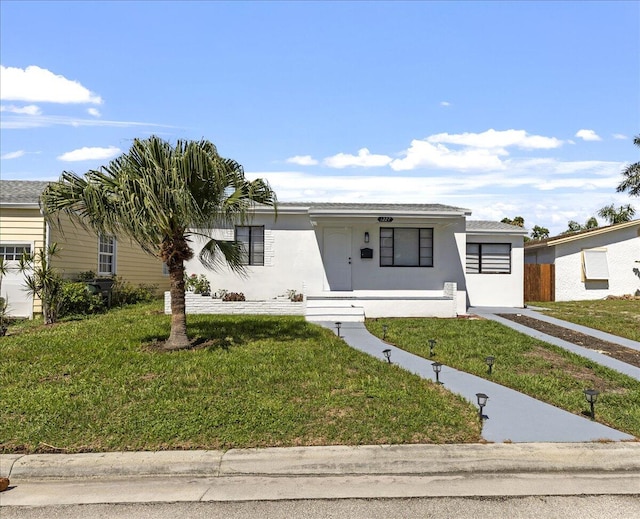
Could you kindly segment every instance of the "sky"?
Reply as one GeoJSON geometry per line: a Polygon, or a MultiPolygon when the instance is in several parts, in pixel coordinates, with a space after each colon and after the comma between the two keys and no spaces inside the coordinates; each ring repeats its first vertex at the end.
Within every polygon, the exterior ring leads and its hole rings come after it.
{"type": "Polygon", "coordinates": [[[266,178],[282,201],[438,203],[471,209],[471,219],[494,220],[523,216],[526,228],[547,227],[553,235],[566,230],[569,219],[583,223],[605,205],[633,204],[640,217],[640,200],[615,191],[625,166],[640,159],[632,138],[640,133],[640,1],[571,2],[373,1],[223,2],[191,1],[33,1],[1,0],[0,5],[0,175],[3,180],[56,180],[64,170],[80,174],[98,168],[129,149],[133,139],[157,135],[173,143],[179,139],[211,140],[221,155],[242,163],[248,178],[266,178]]]}

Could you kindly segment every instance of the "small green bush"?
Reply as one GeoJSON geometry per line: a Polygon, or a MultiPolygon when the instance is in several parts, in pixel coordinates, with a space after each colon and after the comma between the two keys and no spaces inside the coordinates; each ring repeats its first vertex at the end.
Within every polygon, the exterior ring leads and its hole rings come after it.
{"type": "Polygon", "coordinates": [[[105,310],[106,304],[101,295],[91,293],[87,290],[86,283],[82,282],[77,282],[65,281],[62,287],[62,291],[60,312],[59,316],[78,315],[87,315],[101,312],[105,310]]]}
{"type": "Polygon", "coordinates": [[[121,306],[153,301],[156,297],[155,295],[158,289],[157,285],[149,284],[140,284],[136,286],[116,276],[112,287],[111,298],[111,306],[121,306]]]}

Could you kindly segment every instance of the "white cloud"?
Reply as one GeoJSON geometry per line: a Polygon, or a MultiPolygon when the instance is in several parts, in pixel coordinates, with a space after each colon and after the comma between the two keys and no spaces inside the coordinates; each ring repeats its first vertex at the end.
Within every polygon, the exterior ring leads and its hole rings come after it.
{"type": "Polygon", "coordinates": [[[36,66],[29,66],[25,69],[0,66],[0,99],[7,100],[33,102],[44,102],[70,104],[80,103],[101,104],[102,100],[99,96],[86,88],[77,81],[70,80],[61,75],[57,75],[50,71],[36,66]]]}
{"type": "Polygon", "coordinates": [[[454,134],[442,133],[430,136],[426,140],[431,143],[456,144],[471,147],[490,149],[502,149],[512,146],[525,149],[551,149],[561,147],[562,141],[553,137],[547,137],[536,135],[529,135],[525,130],[516,130],[512,129],[501,131],[496,131],[493,128],[481,133],[472,133],[454,134]]]}
{"type": "Polygon", "coordinates": [[[451,103],[447,101],[442,101],[438,104],[440,104],[440,106],[447,107],[451,106],[451,103]]]}
{"type": "Polygon", "coordinates": [[[358,156],[343,153],[339,153],[333,156],[325,158],[323,162],[328,167],[340,169],[348,167],[377,167],[386,166],[392,162],[391,156],[371,154],[367,148],[363,148],[358,151],[358,156]]]}
{"type": "Polygon", "coordinates": [[[305,166],[312,166],[318,164],[318,160],[312,158],[312,156],[308,155],[302,156],[299,155],[286,159],[287,163],[295,164],[305,166]]]}
{"type": "Polygon", "coordinates": [[[392,160],[390,165],[393,170],[398,171],[412,170],[420,167],[448,169],[453,170],[482,170],[493,169],[501,170],[505,167],[498,155],[506,153],[502,151],[496,153],[489,150],[468,148],[459,151],[451,150],[440,144],[434,145],[423,140],[413,140],[410,147],[405,153],[405,158],[392,160]]]}
{"type": "Polygon", "coordinates": [[[92,116],[97,117],[101,117],[101,114],[99,110],[95,108],[92,107],[87,109],[87,113],[92,116]]]}
{"type": "Polygon", "coordinates": [[[28,105],[20,107],[13,105],[0,105],[0,112],[7,112],[16,114],[33,115],[41,115],[41,109],[36,105],[28,105]]]}
{"type": "Polygon", "coordinates": [[[19,158],[25,155],[25,151],[23,150],[17,150],[19,151],[5,153],[1,157],[0,155],[0,159],[7,160],[19,158]]]}
{"type": "Polygon", "coordinates": [[[27,118],[23,117],[14,117],[8,116],[0,119],[0,129],[25,129],[42,127],[57,126],[90,127],[116,127],[120,128],[137,127],[151,127],[174,128],[174,126],[154,123],[131,121],[116,121],[97,119],[85,119],[63,116],[32,116],[27,118]]]}
{"type": "Polygon", "coordinates": [[[618,133],[616,133],[612,135],[613,138],[617,140],[627,140],[628,138],[626,135],[618,133]]]}
{"type": "Polygon", "coordinates": [[[585,141],[600,141],[602,140],[600,136],[598,136],[594,130],[586,129],[582,129],[577,132],[576,131],[575,137],[581,138],[585,141]]]}
{"type": "Polygon", "coordinates": [[[107,148],[95,147],[85,147],[68,152],[58,156],[58,160],[70,162],[92,160],[109,159],[114,157],[121,153],[121,149],[111,146],[107,148]]]}

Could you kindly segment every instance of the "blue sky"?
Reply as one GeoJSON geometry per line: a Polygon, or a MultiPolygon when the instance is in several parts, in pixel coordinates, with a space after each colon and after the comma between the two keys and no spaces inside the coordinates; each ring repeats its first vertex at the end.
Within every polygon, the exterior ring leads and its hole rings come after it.
{"type": "Polygon", "coordinates": [[[157,2],[5,1],[0,2],[0,171],[3,179],[55,180],[66,169],[80,174],[104,164],[129,148],[133,138],[156,134],[174,142],[179,138],[212,140],[221,154],[242,163],[249,177],[266,177],[282,201],[299,201],[443,203],[472,209],[474,220],[523,216],[527,227],[545,226],[554,234],[566,230],[568,220],[585,221],[604,205],[632,203],[640,213],[640,200],[614,192],[626,164],[639,160],[631,139],[640,132],[640,2],[365,2],[157,2]]]}

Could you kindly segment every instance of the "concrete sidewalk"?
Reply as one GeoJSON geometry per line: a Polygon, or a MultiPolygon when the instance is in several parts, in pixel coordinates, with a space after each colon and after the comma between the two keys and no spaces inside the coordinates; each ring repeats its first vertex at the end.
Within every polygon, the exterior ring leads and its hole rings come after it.
{"type": "Polygon", "coordinates": [[[211,501],[453,496],[640,494],[640,443],[622,443],[552,444],[490,444],[275,448],[217,451],[182,451],[55,455],[0,455],[0,474],[11,477],[12,487],[0,495],[1,506],[41,506],[92,503],[211,501]]]}
{"type": "MultiPolygon", "coordinates": [[[[443,365],[439,378],[445,388],[461,395],[469,401],[476,403],[476,393],[484,393],[490,397],[483,413],[486,417],[483,422],[482,436],[485,440],[495,442],[582,442],[606,440],[610,441],[631,440],[632,436],[577,415],[570,413],[488,380],[443,365]]],[[[390,349],[392,362],[424,378],[436,381],[432,363],[435,359],[429,360],[410,353],[389,344],[370,334],[362,323],[350,322],[342,324],[340,334],[350,346],[385,361],[383,350],[390,349]]],[[[319,323],[328,328],[335,330],[335,323],[319,323]]],[[[585,410],[588,405],[585,400],[585,410]]]]}

